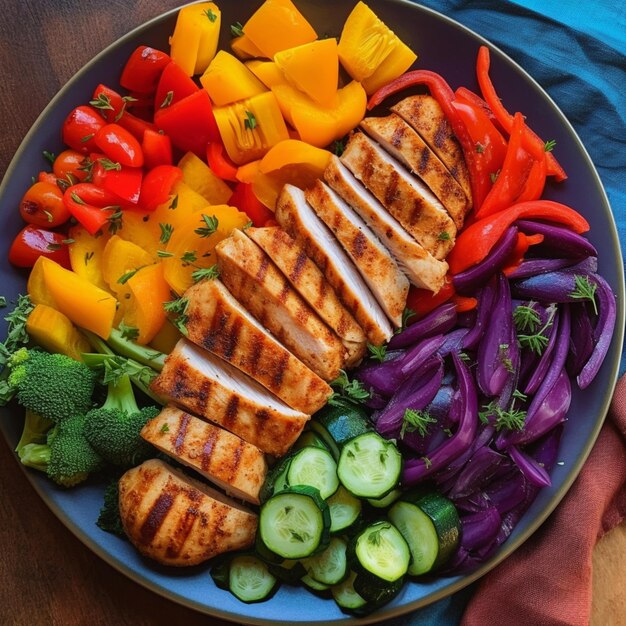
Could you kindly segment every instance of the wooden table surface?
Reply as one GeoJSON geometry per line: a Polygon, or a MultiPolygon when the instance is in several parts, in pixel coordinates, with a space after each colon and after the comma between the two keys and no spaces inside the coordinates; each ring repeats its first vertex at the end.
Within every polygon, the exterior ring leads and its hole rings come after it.
{"type": "MultiPolygon", "coordinates": [[[[0,624],[21,626],[126,625],[138,626],[183,623],[187,626],[212,624],[219,626],[227,623],[199,614],[162,598],[134,583],[95,556],[62,525],[39,498],[26,479],[12,451],[2,439],[0,448],[0,624]]],[[[0,174],[4,172],[13,154],[29,128],[45,105],[82,65],[119,36],[148,19],[180,4],[180,0],[45,0],[10,0],[4,3],[0,12],[0,78],[2,111],[0,117],[0,174]]],[[[626,556],[626,525],[609,533],[598,545],[594,555],[594,592],[593,623],[599,625],[626,624],[626,587],[620,565],[626,556]]]]}

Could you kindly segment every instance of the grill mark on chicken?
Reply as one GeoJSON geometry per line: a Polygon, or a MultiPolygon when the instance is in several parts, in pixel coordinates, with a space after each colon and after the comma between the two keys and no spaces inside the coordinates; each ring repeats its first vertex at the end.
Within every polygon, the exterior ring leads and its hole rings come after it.
{"type": "Polygon", "coordinates": [[[210,381],[206,380],[202,382],[197,393],[197,398],[200,405],[203,408],[207,406],[212,385],[210,381]]]}
{"type": "Polygon", "coordinates": [[[263,344],[259,341],[255,341],[257,342],[253,342],[252,348],[249,357],[249,367],[251,372],[255,372],[259,369],[259,365],[263,351],[263,344]]]}
{"type": "Polygon", "coordinates": [[[139,536],[142,543],[147,545],[153,540],[161,526],[172,506],[177,492],[174,487],[169,485],[170,491],[159,494],[139,530],[139,536]]]}
{"type": "Polygon", "coordinates": [[[403,139],[405,135],[405,128],[399,126],[394,129],[391,139],[391,143],[395,148],[399,148],[402,144],[403,139]]]}
{"type": "Polygon", "coordinates": [[[418,173],[423,173],[427,170],[430,159],[430,151],[424,148],[421,152],[419,162],[418,173]]]}
{"type": "Polygon", "coordinates": [[[168,558],[176,558],[183,550],[185,543],[191,532],[193,526],[200,515],[198,508],[193,505],[198,503],[200,494],[194,491],[185,491],[184,496],[190,500],[190,505],[186,507],[184,511],[179,512],[179,516],[165,553],[168,558]]]}
{"type": "Polygon", "coordinates": [[[240,400],[238,395],[232,395],[228,402],[225,412],[223,422],[224,427],[228,429],[232,428],[234,422],[237,415],[240,400]]]}
{"type": "Polygon", "coordinates": [[[183,413],[180,419],[174,443],[174,448],[177,453],[180,453],[182,448],[184,445],[187,432],[188,425],[191,418],[187,413],[183,413]]]}
{"type": "Polygon", "coordinates": [[[211,463],[211,458],[215,445],[219,438],[220,433],[220,429],[214,428],[216,429],[212,429],[208,437],[205,441],[202,448],[202,452],[200,465],[203,471],[208,471],[211,463]]]}
{"type": "Polygon", "coordinates": [[[245,441],[241,440],[239,446],[233,451],[232,460],[232,467],[230,477],[231,482],[235,478],[239,470],[241,460],[245,445],[245,441]]]}
{"type": "Polygon", "coordinates": [[[434,135],[434,144],[436,147],[441,149],[444,145],[446,140],[449,136],[449,126],[447,121],[443,121],[438,125],[434,135]]]}
{"type": "Polygon", "coordinates": [[[304,250],[301,250],[297,257],[293,270],[289,276],[289,277],[293,283],[297,283],[301,276],[304,269],[307,258],[308,258],[304,250]]]}
{"type": "Polygon", "coordinates": [[[232,324],[229,331],[224,339],[226,344],[223,352],[225,360],[231,360],[240,340],[240,337],[242,329],[242,319],[235,319],[232,324]]]}
{"type": "Polygon", "coordinates": [[[279,359],[273,362],[272,367],[274,371],[273,376],[273,382],[276,387],[280,387],[283,382],[285,373],[287,369],[289,360],[289,354],[283,354],[279,359]]]}
{"type": "Polygon", "coordinates": [[[259,282],[262,282],[266,275],[269,265],[269,259],[266,255],[261,261],[260,265],[258,269],[256,277],[259,282]]]}

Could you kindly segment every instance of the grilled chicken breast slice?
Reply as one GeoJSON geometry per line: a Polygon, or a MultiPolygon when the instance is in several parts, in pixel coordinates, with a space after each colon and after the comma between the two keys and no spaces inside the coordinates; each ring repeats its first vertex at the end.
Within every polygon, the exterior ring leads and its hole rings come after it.
{"type": "Polygon", "coordinates": [[[232,236],[220,242],[215,249],[222,279],[227,288],[240,303],[290,351],[324,380],[334,380],[346,363],[346,351],[337,335],[328,328],[291,286],[283,274],[257,245],[241,231],[234,231],[232,236]]]}
{"type": "Polygon", "coordinates": [[[472,195],[469,174],[462,150],[445,115],[436,99],[426,93],[407,97],[391,107],[392,111],[404,119],[426,142],[446,166],[450,172],[462,187],[468,201],[468,210],[471,209],[471,203],[472,195]]]}
{"type": "Polygon", "coordinates": [[[141,431],[141,437],[164,453],[196,471],[230,495],[254,504],[259,504],[259,493],[267,472],[267,464],[263,453],[255,446],[235,435],[221,428],[172,406],[163,408],[160,414],[146,424],[141,431]]]}
{"type": "Polygon", "coordinates": [[[140,553],[165,565],[182,567],[196,565],[224,552],[246,548],[254,544],[258,520],[255,514],[212,488],[187,476],[162,461],[153,459],[127,471],[119,480],[119,506],[122,523],[127,536],[140,553]]]}
{"type": "Polygon", "coordinates": [[[375,195],[382,204],[423,247],[437,259],[444,259],[453,247],[457,229],[453,221],[439,201],[421,181],[409,173],[403,166],[363,133],[355,133],[350,139],[342,156],[341,160],[364,185],[375,195]]]}
{"type": "Polygon", "coordinates": [[[384,312],[372,294],[357,270],[331,232],[318,217],[306,201],[303,191],[291,185],[285,185],[276,203],[275,217],[282,227],[301,244],[325,276],[343,303],[353,315],[364,331],[369,342],[375,345],[381,345],[393,335],[393,329],[384,312]]]}
{"type": "Polygon", "coordinates": [[[163,369],[151,385],[153,390],[168,401],[217,424],[256,446],[264,452],[278,456],[284,455],[299,435],[310,416],[293,409],[271,394],[255,381],[233,366],[182,338],[166,359],[163,369]]]}
{"type": "Polygon", "coordinates": [[[396,327],[400,327],[402,323],[402,314],[406,306],[409,282],[389,253],[363,221],[334,191],[318,179],[313,186],[305,192],[306,199],[318,216],[334,234],[354,263],[370,289],[389,318],[396,327]]]}
{"type": "Polygon", "coordinates": [[[324,173],[325,182],[332,188],[359,214],[390,252],[395,259],[399,267],[416,287],[428,289],[436,293],[441,288],[449,265],[444,261],[437,260],[406,232],[395,218],[389,214],[373,195],[355,178],[336,156],[332,156],[324,173]]]}
{"type": "Polygon", "coordinates": [[[310,414],[320,409],[332,393],[330,386],[275,339],[257,321],[230,293],[220,279],[202,281],[189,288],[185,293],[188,304],[186,312],[187,318],[186,327],[189,340],[225,360],[253,378],[295,410],[310,414]]]}
{"type": "Polygon", "coordinates": [[[465,215],[468,210],[468,201],[462,187],[418,133],[397,114],[392,114],[384,118],[368,117],[361,122],[361,127],[370,137],[376,141],[388,152],[402,163],[422,180],[444,206],[459,229],[463,224],[465,215]]]}
{"type": "Polygon", "coordinates": [[[272,260],[287,278],[292,286],[320,317],[340,338],[347,351],[346,366],[350,367],[362,359],[366,351],[366,338],[363,330],[337,296],[334,290],[316,265],[307,255],[303,247],[283,229],[279,227],[267,227],[263,228],[247,228],[246,233],[272,260]]]}

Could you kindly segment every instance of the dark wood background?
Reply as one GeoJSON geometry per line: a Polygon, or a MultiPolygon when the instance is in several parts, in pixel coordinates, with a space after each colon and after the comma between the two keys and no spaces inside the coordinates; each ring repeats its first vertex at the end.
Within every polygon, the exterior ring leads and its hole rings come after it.
{"type": "MultiPolygon", "coordinates": [[[[166,600],[134,583],[102,561],[79,542],[46,507],[29,484],[6,442],[0,437],[0,605],[0,625],[63,626],[84,625],[131,626],[185,624],[189,626],[210,624],[220,626],[226,622],[202,615],[166,600]]],[[[0,170],[3,174],[21,140],[46,104],[83,64],[117,38],[148,19],[180,4],[184,0],[5,0],[0,11],[0,170]]],[[[620,576],[626,554],[626,527],[622,526],[599,543],[594,562],[594,624],[626,624],[625,581],[620,576]]]]}

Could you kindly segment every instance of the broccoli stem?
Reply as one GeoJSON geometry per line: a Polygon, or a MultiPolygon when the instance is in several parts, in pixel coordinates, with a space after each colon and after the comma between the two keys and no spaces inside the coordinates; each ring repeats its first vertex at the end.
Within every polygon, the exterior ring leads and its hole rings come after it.
{"type": "Polygon", "coordinates": [[[118,329],[113,328],[107,340],[107,344],[118,354],[134,360],[158,371],[162,371],[166,355],[158,351],[145,346],[142,346],[124,337],[118,329]]]}
{"type": "Polygon", "coordinates": [[[48,471],[47,470],[50,459],[51,450],[48,444],[29,443],[17,450],[21,463],[26,466],[44,472],[48,471]]]}
{"type": "Polygon", "coordinates": [[[111,381],[108,385],[108,392],[106,400],[102,408],[112,410],[118,409],[124,411],[129,415],[139,412],[139,408],[136,401],[132,387],[130,376],[125,374],[115,381],[111,381]]]}

